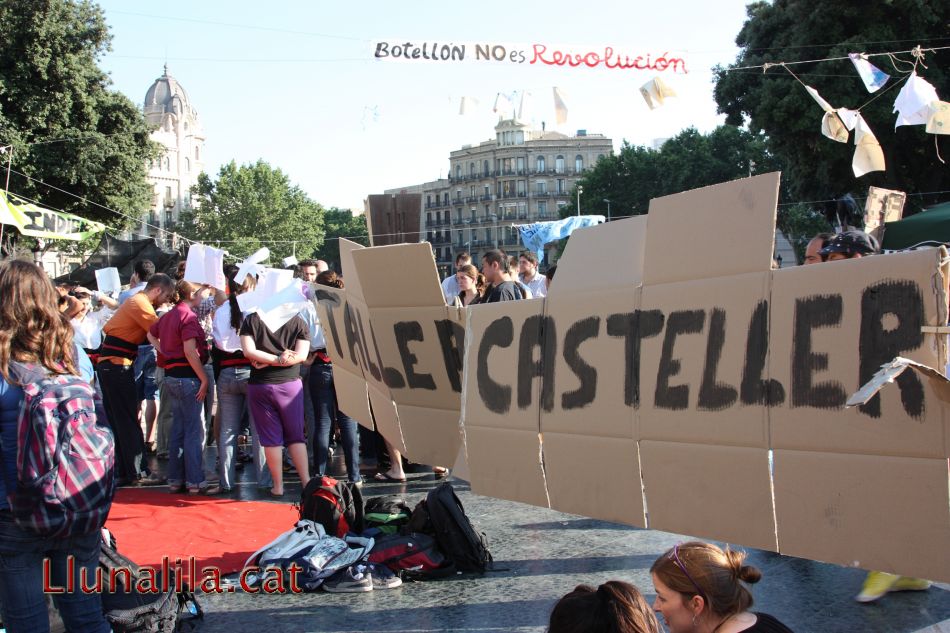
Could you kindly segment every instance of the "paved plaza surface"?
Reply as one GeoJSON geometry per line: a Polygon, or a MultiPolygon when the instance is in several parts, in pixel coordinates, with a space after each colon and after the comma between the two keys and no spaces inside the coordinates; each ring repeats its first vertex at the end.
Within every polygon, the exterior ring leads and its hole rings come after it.
{"type": "MultiPolygon", "coordinates": [[[[482,633],[499,632],[542,633],[555,600],[581,583],[596,584],[616,578],[636,584],[652,603],[654,597],[649,568],[657,556],[676,543],[689,537],[652,530],[643,530],[473,494],[465,481],[452,480],[470,518],[489,538],[496,570],[482,575],[466,575],[447,580],[407,583],[397,589],[355,594],[254,595],[239,593],[201,596],[206,615],[200,631],[327,632],[437,632],[482,633]]],[[[853,601],[866,572],[755,550],[748,550],[750,563],[762,569],[764,579],[753,587],[755,609],[773,614],[797,632],[950,633],[950,585],[935,585],[928,591],[889,594],[875,604],[862,605],[853,601]]],[[[407,484],[365,483],[364,498],[385,494],[405,494],[412,504],[439,483],[431,473],[410,474],[407,484]]],[[[241,499],[268,500],[266,492],[258,490],[249,464],[239,475],[240,485],[230,496],[241,499]]],[[[284,504],[298,498],[300,485],[290,476],[284,504]]],[[[339,453],[331,472],[343,472],[339,453]]],[[[364,465],[364,476],[369,478],[375,470],[364,465]]],[[[213,463],[213,448],[209,450],[209,462],[213,463]]]]}

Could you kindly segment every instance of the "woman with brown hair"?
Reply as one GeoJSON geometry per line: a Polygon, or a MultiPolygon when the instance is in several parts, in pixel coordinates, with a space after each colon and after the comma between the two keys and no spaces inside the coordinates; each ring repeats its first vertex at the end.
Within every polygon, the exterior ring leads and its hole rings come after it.
{"type": "Polygon", "coordinates": [[[484,275],[478,272],[477,268],[470,264],[458,268],[456,275],[460,291],[458,295],[458,299],[463,307],[478,302],[484,294],[486,282],[484,275]]]}
{"type": "Polygon", "coordinates": [[[172,422],[168,442],[169,454],[167,470],[168,485],[171,492],[183,492],[187,489],[189,494],[216,494],[221,492],[221,487],[206,480],[203,464],[203,450],[205,441],[204,402],[209,386],[209,381],[203,368],[208,356],[207,344],[204,332],[193,309],[207,297],[210,288],[180,279],[176,286],[177,299],[175,307],[160,318],[149,330],[148,339],[164,359],[164,387],[172,403],[172,422]]]}
{"type": "Polygon", "coordinates": [[[80,536],[46,537],[20,526],[13,517],[8,499],[17,487],[18,420],[24,397],[24,391],[11,371],[12,362],[21,362],[53,374],[73,374],[91,382],[93,373],[88,357],[74,345],[72,328],[66,316],[59,311],[57,294],[47,276],[35,265],[20,261],[8,261],[0,265],[0,371],[0,572],[0,613],[8,631],[44,631],[50,627],[44,593],[44,563],[47,585],[67,588],[67,592],[54,595],[53,599],[68,630],[107,633],[111,630],[103,615],[99,593],[81,591],[80,579],[93,577],[98,566],[99,530],[80,536]]]}
{"type": "Polygon", "coordinates": [[[621,581],[608,581],[595,589],[587,585],[579,585],[571,592],[561,598],[552,611],[547,633],[660,633],[660,628],[655,615],[639,590],[631,584],[621,581]]]}
{"type": "Polygon", "coordinates": [[[746,584],[753,584],[761,580],[761,573],[757,568],[744,564],[746,554],[728,548],[724,550],[713,544],[693,541],[678,544],[657,559],[650,569],[657,596],[653,609],[662,615],[670,633],[740,633],[791,633],[790,629],[770,615],[749,611],[754,600],[746,584]]]}

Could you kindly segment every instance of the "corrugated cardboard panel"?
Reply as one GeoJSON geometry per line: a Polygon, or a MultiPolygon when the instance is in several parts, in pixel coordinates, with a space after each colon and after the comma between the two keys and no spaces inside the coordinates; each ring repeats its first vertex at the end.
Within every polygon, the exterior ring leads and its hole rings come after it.
{"type": "MultiPolygon", "coordinates": [[[[374,430],[374,425],[369,406],[366,381],[359,375],[354,374],[340,366],[334,366],[333,372],[335,392],[339,409],[368,429],[374,430]]],[[[309,393],[304,395],[309,398],[309,393]]]]}
{"type": "Polygon", "coordinates": [[[351,295],[357,298],[362,298],[363,294],[360,282],[352,256],[353,252],[365,248],[361,245],[343,238],[339,238],[339,248],[342,271],[346,288],[351,295]]]}
{"type": "Polygon", "coordinates": [[[639,289],[632,286],[621,286],[613,290],[576,291],[545,299],[545,310],[556,335],[552,338],[557,347],[550,356],[554,360],[553,384],[550,390],[550,410],[542,407],[541,432],[572,433],[583,436],[595,436],[637,439],[634,422],[637,377],[635,370],[637,320],[636,309],[639,303],[639,289]]]}
{"type": "Polygon", "coordinates": [[[755,448],[716,446],[640,440],[641,464],[650,528],[692,535],[705,539],[714,539],[777,552],[768,456],[768,451],[755,448]]]}
{"type": "Polygon", "coordinates": [[[526,430],[487,427],[469,424],[465,431],[466,453],[470,471],[472,491],[478,494],[545,507],[549,507],[541,461],[539,435],[526,430]]]}
{"type": "Polygon", "coordinates": [[[636,440],[546,432],[542,435],[546,480],[552,508],[564,512],[640,527],[646,527],[640,476],[640,465],[636,440]]]}
{"type": "Polygon", "coordinates": [[[416,406],[459,410],[461,390],[460,354],[464,349],[464,313],[443,306],[437,307],[388,308],[371,308],[370,313],[382,361],[396,380],[388,380],[389,391],[398,405],[410,404],[416,406]]]}
{"type": "Polygon", "coordinates": [[[650,203],[644,265],[644,285],[649,285],[767,271],[771,269],[774,244],[775,220],[780,174],[775,172],[654,199],[650,203]]]}
{"type": "Polygon", "coordinates": [[[325,336],[327,352],[334,364],[335,368],[342,367],[351,373],[362,375],[362,367],[357,357],[350,355],[344,321],[347,296],[346,291],[324,286],[314,286],[314,302],[316,306],[318,317],[325,336]]]}
{"type": "Polygon", "coordinates": [[[557,263],[557,271],[548,293],[548,297],[557,297],[566,292],[592,290],[602,288],[614,290],[619,286],[640,284],[642,280],[647,221],[645,215],[576,230],[572,233],[562,256],[557,263]]]}
{"type": "MultiPolygon", "coordinates": [[[[536,324],[542,315],[544,300],[533,301],[516,301],[474,306],[468,312],[463,379],[462,409],[467,457],[473,491],[486,495],[544,506],[548,504],[541,461],[539,406],[540,378],[527,379],[524,394],[528,401],[519,406],[518,372],[521,331],[529,320],[536,324]]],[[[525,343],[532,343],[532,358],[538,358],[537,337],[532,337],[525,343]]]]}
{"type": "Polygon", "coordinates": [[[358,276],[363,299],[370,308],[385,307],[444,306],[445,302],[431,247],[428,243],[388,245],[351,251],[358,276]]]}
{"type": "Polygon", "coordinates": [[[538,363],[540,337],[535,335],[545,304],[540,301],[511,301],[475,306],[470,309],[466,337],[465,369],[463,379],[463,419],[465,425],[524,430],[535,434],[540,431],[539,406],[541,380],[532,369],[531,364],[538,363]],[[534,324],[535,329],[525,333],[525,324],[534,324]],[[522,337],[526,346],[526,355],[521,355],[522,337]]]}
{"type": "Polygon", "coordinates": [[[779,528],[779,541],[783,554],[946,582],[950,581],[950,519],[947,460],[869,455],[851,455],[801,451],[775,450],[774,455],[776,508],[779,528]]]}
{"type": "Polygon", "coordinates": [[[369,383],[368,388],[369,398],[373,413],[377,431],[399,451],[408,454],[404,441],[399,421],[397,408],[387,393],[381,391],[369,383]]]}
{"type": "Polygon", "coordinates": [[[767,401],[764,386],[767,376],[768,273],[750,273],[744,275],[643,287],[640,309],[646,314],[658,310],[663,316],[663,328],[660,334],[643,339],[640,421],[640,439],[768,448],[767,401]]]}
{"type": "Polygon", "coordinates": [[[783,397],[770,410],[772,448],[923,457],[946,457],[947,439],[942,405],[916,372],[904,372],[895,385],[881,391],[867,406],[843,409],[844,401],[876,372],[880,365],[899,355],[933,367],[941,367],[935,336],[920,333],[921,325],[943,325],[946,320],[946,293],[941,287],[938,265],[939,250],[928,250],[832,262],[773,272],[770,336],[770,375],[783,386],[783,397]],[[867,375],[860,373],[864,363],[867,375]]]}
{"type": "Polygon", "coordinates": [[[440,465],[451,468],[457,459],[462,440],[459,424],[460,410],[449,410],[397,404],[400,424],[406,448],[406,455],[411,461],[423,464],[440,465]]]}

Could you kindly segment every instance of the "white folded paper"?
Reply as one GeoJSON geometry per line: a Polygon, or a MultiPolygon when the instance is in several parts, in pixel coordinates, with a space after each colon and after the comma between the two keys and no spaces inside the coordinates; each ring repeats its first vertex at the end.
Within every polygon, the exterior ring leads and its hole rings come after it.
{"type": "Polygon", "coordinates": [[[640,88],[640,92],[650,109],[652,110],[662,106],[667,98],[676,97],[676,93],[660,78],[656,77],[645,84],[640,88]]]}
{"type": "Polygon", "coordinates": [[[185,271],[184,280],[195,283],[208,285],[220,290],[224,291],[226,287],[226,282],[223,271],[224,250],[196,243],[189,247],[185,271]]]}
{"type": "Polygon", "coordinates": [[[264,268],[259,275],[257,286],[253,291],[239,295],[237,299],[239,307],[245,313],[256,312],[269,330],[275,332],[306,307],[308,301],[305,297],[301,280],[294,277],[291,270],[264,268]]]}
{"type": "Polygon", "coordinates": [[[97,287],[100,292],[108,294],[118,292],[121,288],[121,283],[118,270],[114,267],[99,269],[95,271],[97,287]]]}
{"type": "Polygon", "coordinates": [[[895,100],[893,111],[899,113],[894,127],[905,125],[926,125],[931,115],[930,105],[934,102],[940,100],[933,85],[918,76],[914,70],[910,76],[895,100]]]}
{"type": "Polygon", "coordinates": [[[240,265],[234,279],[235,283],[240,286],[246,280],[247,276],[258,276],[264,269],[262,262],[266,261],[270,254],[268,247],[262,247],[243,261],[240,265]]]}

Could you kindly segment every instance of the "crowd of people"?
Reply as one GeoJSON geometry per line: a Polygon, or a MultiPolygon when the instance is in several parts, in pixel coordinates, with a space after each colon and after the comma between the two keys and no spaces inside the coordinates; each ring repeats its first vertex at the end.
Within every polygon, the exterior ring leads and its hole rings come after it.
{"type": "MultiPolygon", "coordinates": [[[[17,428],[25,391],[14,367],[26,362],[51,375],[75,375],[95,386],[102,398],[94,422],[111,430],[115,447],[116,485],[167,485],[171,492],[213,496],[233,490],[240,461],[254,462],[258,484],[276,498],[284,495],[284,473],[293,467],[304,487],[311,477],[327,474],[333,438],[339,434],[348,482],[361,486],[359,424],[338,408],[324,332],[312,303],[273,330],[257,312],[242,313],[237,298],[255,289],[254,275],[239,276],[239,266],[225,266],[226,291],[187,281],[183,265],[174,277],[157,272],[150,261],[137,261],[130,288],[115,297],[81,287],[54,286],[38,266],[16,260],[0,264],[0,413],[0,577],[0,607],[5,625],[12,631],[45,630],[46,612],[41,580],[46,560],[54,583],[65,586],[68,574],[90,574],[98,563],[99,534],[52,537],[29,532],[12,517],[10,497],[17,484],[17,428]],[[218,446],[215,473],[205,468],[205,449],[211,436],[218,446]],[[168,459],[164,476],[149,471],[147,453],[168,459]],[[251,437],[251,455],[242,454],[239,437],[251,437]],[[218,405],[211,424],[211,399],[216,391],[218,405]]],[[[744,554],[704,542],[681,543],[659,557],[650,569],[656,598],[651,608],[634,585],[615,580],[594,588],[581,584],[559,601],[550,615],[550,633],[659,632],[658,612],[671,633],[789,632],[788,628],[768,614],[753,612],[749,586],[762,578],[759,570],[744,564],[744,554]]],[[[466,306],[545,296],[557,267],[540,274],[536,255],[526,250],[517,259],[495,249],[483,254],[480,272],[464,252],[455,257],[456,272],[441,284],[447,305],[466,306]]],[[[868,256],[879,251],[873,236],[850,229],[836,235],[819,234],[807,246],[805,264],[868,256]]],[[[69,630],[109,632],[97,594],[77,591],[56,595],[57,606],[69,630]]],[[[929,588],[927,581],[871,571],[858,600],[871,602],[889,591],[929,588]]],[[[297,274],[306,282],[343,289],[343,279],[317,259],[300,262],[297,274]]],[[[405,481],[404,460],[396,448],[387,444],[388,466],[380,459],[380,481],[405,481]]]]}

